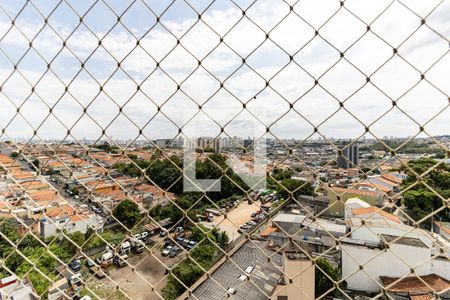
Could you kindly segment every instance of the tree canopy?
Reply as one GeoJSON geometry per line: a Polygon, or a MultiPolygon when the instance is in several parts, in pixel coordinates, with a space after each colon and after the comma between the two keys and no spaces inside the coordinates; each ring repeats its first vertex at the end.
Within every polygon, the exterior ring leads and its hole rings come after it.
{"type": "Polygon", "coordinates": [[[124,225],[130,229],[134,227],[135,224],[139,222],[142,218],[142,216],[140,212],[139,207],[135,202],[129,199],[126,199],[121,202],[115,207],[114,208],[112,212],[114,217],[124,225]]]}
{"type": "MultiPolygon", "coordinates": [[[[445,205],[439,195],[446,199],[450,198],[450,167],[442,162],[440,163],[433,159],[427,158],[409,161],[407,167],[403,165],[402,169],[408,175],[402,185],[402,189],[406,191],[403,194],[403,203],[411,213],[412,218],[419,220],[433,213],[445,205]],[[417,183],[417,177],[415,173],[421,175],[427,172],[422,178],[422,182],[417,183]],[[427,187],[428,184],[434,191],[427,187]]],[[[448,207],[434,214],[434,218],[444,221],[450,221],[450,213],[448,207]]]]}
{"type": "MultiPolygon", "coordinates": [[[[334,282],[340,280],[339,270],[333,267],[331,263],[328,260],[320,258],[322,259],[317,259],[316,263],[315,274],[315,294],[316,298],[322,295],[327,292],[334,287],[334,282]]],[[[327,294],[328,295],[336,297],[340,295],[339,290],[335,289],[327,294]]]]}

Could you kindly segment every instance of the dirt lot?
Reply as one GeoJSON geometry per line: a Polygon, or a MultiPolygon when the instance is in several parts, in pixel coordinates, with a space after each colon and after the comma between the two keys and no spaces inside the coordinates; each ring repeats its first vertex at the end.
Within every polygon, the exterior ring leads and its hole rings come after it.
{"type": "Polygon", "coordinates": [[[255,202],[250,205],[246,201],[242,201],[236,208],[232,210],[227,213],[227,219],[224,219],[224,215],[214,217],[213,222],[204,224],[209,227],[216,226],[221,230],[225,231],[228,235],[231,241],[232,241],[238,238],[240,234],[238,230],[240,226],[251,220],[251,214],[259,210],[260,206],[259,202],[255,202]]]}
{"type": "Polygon", "coordinates": [[[87,286],[95,292],[98,296],[112,300],[128,299],[119,292],[115,291],[115,281],[129,298],[137,300],[147,300],[160,299],[156,293],[161,294],[161,289],[165,286],[167,278],[165,271],[166,267],[162,263],[169,267],[173,265],[177,262],[183,259],[184,255],[180,253],[176,258],[162,257],[159,250],[155,249],[154,254],[136,255],[129,259],[130,266],[120,268],[110,267],[109,270],[111,280],[107,278],[100,279],[92,278],[87,282],[87,286]],[[152,293],[152,285],[155,285],[155,291],[152,293]],[[135,271],[130,267],[133,266],[135,271]]]}

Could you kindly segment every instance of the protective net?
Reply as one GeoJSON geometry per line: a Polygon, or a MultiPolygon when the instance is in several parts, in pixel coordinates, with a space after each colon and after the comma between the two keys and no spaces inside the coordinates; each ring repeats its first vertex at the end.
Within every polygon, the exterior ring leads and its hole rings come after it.
{"type": "Polygon", "coordinates": [[[129,0],[1,0],[0,11],[0,299],[278,299],[450,299],[450,165],[449,155],[450,1],[264,0],[171,1],[129,0]]]}

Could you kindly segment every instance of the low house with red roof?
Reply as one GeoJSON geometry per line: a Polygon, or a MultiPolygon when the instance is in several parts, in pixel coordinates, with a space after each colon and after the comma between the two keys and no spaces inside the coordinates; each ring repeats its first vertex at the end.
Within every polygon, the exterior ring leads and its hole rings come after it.
{"type": "Polygon", "coordinates": [[[47,208],[40,218],[40,232],[43,239],[58,235],[63,231],[69,233],[80,232],[84,234],[90,227],[94,230],[98,230],[102,228],[103,224],[102,218],[93,213],[78,211],[69,205],[66,205],[47,208]]]}
{"type": "Polygon", "coordinates": [[[427,300],[438,299],[438,294],[440,299],[450,299],[450,281],[436,274],[431,274],[427,275],[419,276],[398,277],[380,276],[380,280],[384,289],[391,299],[427,300]]]}

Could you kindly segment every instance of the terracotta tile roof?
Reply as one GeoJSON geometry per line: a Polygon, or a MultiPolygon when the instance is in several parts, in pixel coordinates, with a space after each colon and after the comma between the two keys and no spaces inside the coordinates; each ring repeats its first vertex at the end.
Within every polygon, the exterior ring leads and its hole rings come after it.
{"type": "Polygon", "coordinates": [[[59,161],[50,161],[45,164],[46,166],[55,168],[56,167],[61,167],[65,165],[61,162],[59,161]]]}
{"type": "Polygon", "coordinates": [[[20,184],[25,190],[29,191],[37,189],[44,189],[49,187],[47,184],[40,181],[28,181],[20,184]]]}
{"type": "Polygon", "coordinates": [[[377,177],[379,178],[375,178],[378,180],[385,183],[390,185],[394,187],[399,187],[400,185],[400,183],[394,182],[390,180],[383,177],[377,177]]]}
{"type": "Polygon", "coordinates": [[[15,178],[16,179],[28,179],[36,177],[32,172],[26,172],[19,170],[13,170],[15,171],[11,172],[11,176],[15,178]]]}
{"type": "Polygon", "coordinates": [[[394,277],[380,276],[380,279],[383,285],[388,291],[395,292],[423,293],[432,292],[438,292],[443,291],[450,288],[450,281],[443,278],[436,274],[431,274],[427,275],[424,275],[419,278],[415,276],[406,277],[389,287],[387,287],[399,279],[399,277],[394,277]]]}
{"type": "MultiPolygon", "coordinates": [[[[153,193],[156,198],[160,198],[164,197],[164,192],[162,191],[157,187],[152,185],[146,184],[141,184],[143,185],[135,186],[134,187],[135,190],[145,193],[153,193]]],[[[172,199],[176,198],[174,194],[170,192],[166,192],[165,194],[168,198],[172,199]]]]}
{"type": "Polygon", "coordinates": [[[73,208],[67,205],[65,206],[55,207],[48,209],[45,213],[46,216],[51,218],[62,217],[69,217],[71,222],[74,222],[87,219],[89,218],[89,216],[77,211],[73,208]]]}
{"type": "Polygon", "coordinates": [[[279,228],[275,227],[270,226],[266,228],[259,234],[262,236],[267,236],[272,233],[277,231],[278,229],[279,228]]]}
{"type": "Polygon", "coordinates": [[[400,184],[402,183],[402,179],[398,178],[395,176],[387,173],[383,173],[381,176],[386,179],[390,181],[395,183],[400,184]]]}
{"type": "Polygon", "coordinates": [[[386,212],[383,210],[379,208],[373,206],[369,206],[371,207],[357,208],[352,210],[352,214],[356,216],[358,215],[373,214],[378,214],[389,220],[399,223],[401,223],[400,219],[396,216],[386,212]]]}
{"type": "Polygon", "coordinates": [[[39,190],[31,192],[28,193],[32,200],[36,201],[49,200],[53,200],[61,198],[55,190],[47,189],[49,190],[39,190]]]}
{"type": "Polygon", "coordinates": [[[8,156],[3,154],[0,154],[0,163],[6,165],[6,166],[10,165],[15,161],[8,156]]]}

